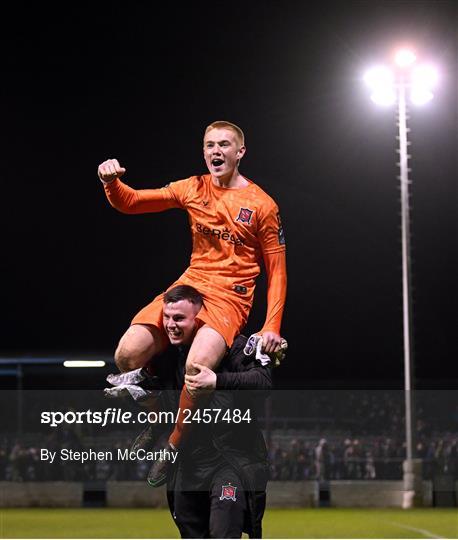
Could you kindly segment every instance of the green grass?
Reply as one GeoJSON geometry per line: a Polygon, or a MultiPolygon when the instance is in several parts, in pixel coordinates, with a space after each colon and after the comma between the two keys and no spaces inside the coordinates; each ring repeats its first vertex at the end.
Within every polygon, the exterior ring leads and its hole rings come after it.
{"type": "Polygon", "coordinates": [[[458,509],[417,509],[408,511],[393,509],[310,509],[294,510],[271,510],[267,512],[264,521],[264,529],[265,537],[304,538],[427,538],[431,537],[458,538],[458,509]]]}
{"type": "MultiPolygon", "coordinates": [[[[324,509],[267,509],[263,524],[265,538],[447,538],[458,538],[458,509],[418,509],[407,511],[392,509],[324,509]]],[[[0,538],[178,538],[179,534],[167,509],[44,509],[28,508],[26,509],[0,509],[0,538]]]]}

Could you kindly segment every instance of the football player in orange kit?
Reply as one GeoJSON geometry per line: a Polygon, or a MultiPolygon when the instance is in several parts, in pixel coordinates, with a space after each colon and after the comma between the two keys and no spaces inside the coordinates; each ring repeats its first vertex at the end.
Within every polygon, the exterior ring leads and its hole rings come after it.
{"type": "MultiPolygon", "coordinates": [[[[204,305],[196,318],[200,326],[187,357],[186,372],[192,374],[192,363],[202,364],[212,369],[216,368],[237,335],[246,323],[252,305],[256,278],[259,274],[261,261],[265,264],[268,285],[267,298],[267,316],[262,329],[258,332],[262,337],[262,352],[269,354],[279,350],[281,345],[280,328],[286,295],[286,263],[284,234],[277,205],[261,188],[239,173],[239,164],[246,151],[243,131],[237,126],[227,121],[216,121],[207,127],[204,137],[204,158],[210,174],[195,176],[171,183],[160,189],[135,190],[120,181],[126,171],[116,159],[110,159],[99,165],[98,172],[110,204],[121,212],[134,214],[161,211],[172,208],[182,208],[188,212],[193,245],[190,265],[178,280],[170,286],[187,285],[195,287],[204,298],[204,305]]],[[[162,352],[174,335],[167,335],[162,322],[163,293],[136,315],[120,341],[115,353],[115,362],[122,373],[145,366],[153,356],[162,352]]],[[[182,418],[180,416],[168,442],[175,449],[179,449],[184,435],[182,418]]],[[[180,409],[197,409],[197,399],[184,388],[180,400],[180,409]]],[[[166,481],[163,474],[158,480],[157,485],[166,481]]]]}

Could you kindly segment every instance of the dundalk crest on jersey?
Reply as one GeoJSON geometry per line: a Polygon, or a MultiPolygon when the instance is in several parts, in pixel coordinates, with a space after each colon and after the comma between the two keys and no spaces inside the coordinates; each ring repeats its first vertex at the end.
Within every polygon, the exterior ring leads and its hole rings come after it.
{"type": "Polygon", "coordinates": [[[240,221],[240,222],[249,224],[251,223],[251,219],[254,211],[250,209],[246,208],[240,208],[239,214],[238,215],[236,219],[236,221],[240,221]]]}
{"type": "Polygon", "coordinates": [[[229,484],[230,485],[223,485],[221,494],[220,499],[221,500],[227,499],[228,500],[236,501],[236,491],[237,487],[229,484]]]}

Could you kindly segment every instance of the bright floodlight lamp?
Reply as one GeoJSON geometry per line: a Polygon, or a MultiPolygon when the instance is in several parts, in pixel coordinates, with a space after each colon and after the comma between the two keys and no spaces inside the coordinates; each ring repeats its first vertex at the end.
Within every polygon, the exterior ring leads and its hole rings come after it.
{"type": "Polygon", "coordinates": [[[410,98],[411,102],[416,105],[422,105],[427,103],[432,100],[434,96],[431,90],[422,88],[411,88],[410,98]]]}
{"type": "Polygon", "coordinates": [[[438,81],[438,75],[437,71],[433,66],[429,65],[422,65],[415,68],[412,72],[412,83],[415,85],[421,85],[426,87],[431,88],[435,87],[438,81]]]}
{"type": "Polygon", "coordinates": [[[396,53],[395,58],[395,62],[399,67],[403,68],[411,65],[415,62],[416,58],[416,57],[413,51],[409,49],[401,49],[396,53]]]}
{"type": "Polygon", "coordinates": [[[410,98],[412,102],[417,105],[422,105],[432,100],[434,96],[432,89],[436,86],[438,79],[437,71],[432,66],[426,65],[416,67],[412,72],[410,90],[410,98]]]}
{"type": "Polygon", "coordinates": [[[392,105],[396,101],[396,97],[393,73],[387,68],[383,66],[378,66],[367,71],[364,77],[364,80],[367,85],[372,91],[371,98],[376,104],[384,106],[392,105]]]}

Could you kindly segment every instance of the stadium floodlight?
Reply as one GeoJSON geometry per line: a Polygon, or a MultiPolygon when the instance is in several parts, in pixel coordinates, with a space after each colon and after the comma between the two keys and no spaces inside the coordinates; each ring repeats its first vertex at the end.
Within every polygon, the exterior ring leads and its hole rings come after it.
{"type": "Polygon", "coordinates": [[[431,90],[437,85],[438,77],[437,70],[431,66],[427,65],[423,65],[416,68],[412,71],[411,81],[410,96],[412,103],[418,105],[422,105],[432,100],[434,96],[431,90]]]}
{"type": "Polygon", "coordinates": [[[373,91],[371,98],[377,105],[388,106],[394,104],[396,100],[394,75],[391,70],[383,66],[378,66],[367,71],[364,77],[365,84],[373,91]]]}
{"type": "Polygon", "coordinates": [[[392,88],[394,83],[394,75],[392,71],[384,66],[378,66],[368,70],[364,76],[364,81],[370,88],[374,90],[388,88],[392,88]]]}
{"type": "Polygon", "coordinates": [[[89,368],[99,367],[103,367],[105,366],[105,362],[100,360],[67,360],[63,362],[64,367],[73,368],[84,368],[91,367],[89,368]]]}
{"type": "Polygon", "coordinates": [[[438,75],[437,71],[433,66],[429,65],[422,65],[415,68],[412,72],[412,82],[414,86],[418,86],[428,88],[434,88],[438,81],[438,75]]]}
{"type": "Polygon", "coordinates": [[[416,105],[422,105],[427,103],[433,99],[433,94],[430,90],[426,89],[412,89],[410,95],[411,102],[416,105]]]}
{"type": "Polygon", "coordinates": [[[410,49],[403,48],[397,51],[395,55],[395,62],[399,67],[403,68],[412,65],[416,60],[416,56],[414,52],[410,49]]]}
{"type": "Polygon", "coordinates": [[[395,56],[395,62],[397,66],[397,74],[392,70],[385,66],[379,66],[372,68],[365,73],[364,78],[364,82],[372,91],[371,100],[378,105],[385,106],[390,106],[400,102],[400,91],[410,90],[410,101],[416,105],[424,105],[433,99],[434,95],[432,91],[438,83],[438,74],[436,69],[432,66],[426,64],[413,68],[416,58],[415,54],[410,49],[400,49],[395,56]],[[406,76],[410,67],[410,79],[406,76]]]}
{"type": "Polygon", "coordinates": [[[403,508],[408,508],[414,505],[416,496],[420,494],[420,476],[415,473],[419,462],[414,459],[414,425],[413,372],[413,342],[412,317],[410,226],[409,191],[409,172],[408,161],[410,157],[408,153],[407,122],[408,118],[406,96],[409,90],[411,103],[421,105],[427,103],[433,98],[432,88],[437,84],[438,77],[435,69],[428,65],[414,66],[417,59],[413,50],[403,48],[395,54],[395,65],[393,70],[383,67],[374,68],[365,74],[364,80],[373,92],[370,98],[376,103],[386,105],[397,103],[397,116],[399,131],[398,139],[399,143],[399,159],[401,198],[402,273],[404,366],[405,415],[406,437],[406,459],[404,463],[404,493],[403,508]]]}

